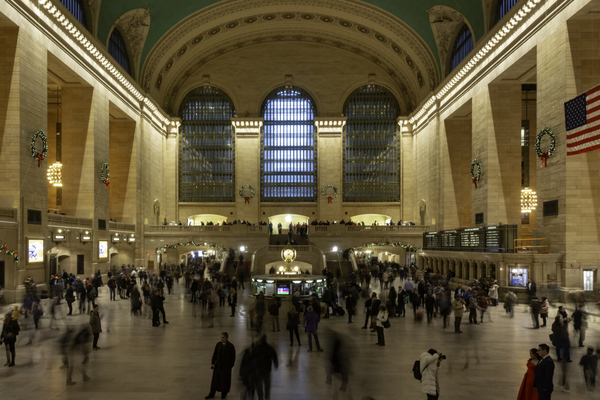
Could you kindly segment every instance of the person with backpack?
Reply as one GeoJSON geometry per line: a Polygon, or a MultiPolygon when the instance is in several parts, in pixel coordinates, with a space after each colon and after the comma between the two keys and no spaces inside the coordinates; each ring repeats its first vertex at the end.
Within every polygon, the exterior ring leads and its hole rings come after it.
{"type": "Polygon", "coordinates": [[[473,323],[477,326],[477,291],[474,290],[468,298],[469,318],[469,323],[473,323]]]}
{"type": "Polygon", "coordinates": [[[69,311],[70,312],[66,315],[72,315],[72,304],[75,300],[74,291],[72,286],[71,283],[67,283],[67,288],[66,292],[65,299],[68,305],[69,311]]]}
{"type": "Polygon", "coordinates": [[[419,367],[421,386],[421,392],[427,395],[427,400],[438,400],[440,391],[438,376],[438,372],[442,360],[446,358],[445,356],[433,349],[431,349],[426,352],[422,353],[419,360],[419,367]]]}

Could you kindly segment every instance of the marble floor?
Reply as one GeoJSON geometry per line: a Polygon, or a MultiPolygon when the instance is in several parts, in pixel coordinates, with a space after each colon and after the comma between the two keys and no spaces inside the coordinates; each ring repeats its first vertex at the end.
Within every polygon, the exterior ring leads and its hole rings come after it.
{"type": "MultiPolygon", "coordinates": [[[[365,313],[361,309],[353,324],[347,324],[347,317],[337,317],[323,320],[318,329],[324,353],[309,353],[305,334],[301,335],[302,347],[290,347],[283,317],[282,332],[272,333],[267,325],[268,340],[278,351],[280,367],[273,371],[271,399],[317,400],[322,399],[360,399],[368,395],[378,400],[427,398],[420,391],[420,384],[411,376],[412,365],[422,352],[434,348],[447,355],[439,374],[441,389],[440,399],[516,399],[526,367],[529,349],[548,341],[549,329],[531,330],[530,315],[520,308],[510,320],[501,307],[494,307],[491,313],[492,320],[476,326],[463,323],[464,334],[456,335],[451,328],[443,330],[439,317],[431,324],[414,322],[412,317],[391,319],[391,328],[386,330],[386,347],[373,346],[377,338],[361,328],[365,313]],[[334,334],[343,335],[351,347],[351,377],[347,392],[339,392],[339,380],[330,385],[324,384],[330,341],[334,334]]],[[[91,352],[87,371],[92,380],[83,383],[80,368],[81,364],[76,360],[73,378],[77,385],[66,387],[66,370],[61,368],[62,364],[58,339],[67,325],[75,326],[87,323],[90,319],[84,315],[65,316],[66,305],[62,304],[57,329],[49,329],[50,320],[48,311],[42,320],[42,328],[35,333],[32,344],[26,345],[32,331],[25,325],[18,340],[16,367],[0,367],[0,399],[70,399],[85,400],[108,399],[200,399],[208,394],[211,376],[210,363],[213,349],[222,331],[227,331],[238,353],[232,390],[228,398],[240,398],[242,391],[237,376],[242,352],[253,340],[247,328],[247,313],[242,305],[234,318],[230,318],[230,310],[225,307],[216,309],[213,328],[198,308],[194,317],[194,307],[184,295],[185,287],[181,284],[176,286],[172,295],[166,295],[165,307],[169,323],[153,329],[150,320],[144,317],[131,318],[129,311],[129,301],[109,302],[107,288],[102,288],[99,300],[103,329],[99,342],[100,350],[91,352]]],[[[584,350],[574,346],[568,373],[570,395],[557,385],[562,373],[557,365],[553,399],[599,399],[600,388],[592,394],[586,392],[579,361],[584,350]]],[[[600,319],[595,308],[595,316],[590,317],[586,344],[600,345],[600,319]]],[[[551,308],[551,315],[555,315],[557,308],[551,308]]]]}

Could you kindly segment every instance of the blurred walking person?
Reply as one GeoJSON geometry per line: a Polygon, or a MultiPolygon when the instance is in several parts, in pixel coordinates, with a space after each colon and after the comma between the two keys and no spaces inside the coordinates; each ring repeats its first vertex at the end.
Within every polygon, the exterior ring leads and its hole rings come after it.
{"type": "Polygon", "coordinates": [[[17,336],[20,330],[17,319],[12,317],[12,313],[8,312],[5,316],[3,324],[2,331],[0,335],[0,344],[4,343],[6,352],[7,362],[4,366],[10,367],[15,366],[16,351],[15,347],[17,336]]]}
{"type": "Polygon", "coordinates": [[[303,324],[308,335],[309,348],[307,352],[312,352],[312,337],[314,337],[318,353],[323,351],[320,346],[317,331],[319,319],[318,315],[313,311],[313,307],[309,306],[303,320],[303,324]]]}
{"type": "Polygon", "coordinates": [[[259,376],[260,378],[257,384],[256,389],[258,397],[258,400],[270,399],[271,379],[271,372],[273,364],[277,369],[279,365],[276,350],[266,341],[267,337],[263,333],[256,343],[255,348],[259,356],[258,360],[259,372],[259,376]]]}
{"type": "Polygon", "coordinates": [[[299,346],[301,345],[300,341],[298,328],[299,322],[299,316],[293,303],[289,308],[287,315],[287,319],[286,328],[289,332],[290,336],[290,346],[293,346],[293,340],[294,332],[296,337],[298,345],[299,346]]]}
{"type": "Polygon", "coordinates": [[[102,331],[101,326],[101,320],[99,314],[99,310],[98,305],[95,305],[90,313],[90,325],[92,329],[93,337],[93,350],[99,350],[98,343],[99,335],[102,331]]]}
{"type": "Polygon", "coordinates": [[[348,324],[353,323],[352,318],[353,314],[354,316],[356,312],[356,303],[352,293],[349,293],[346,299],[346,307],[348,314],[348,324]]]}

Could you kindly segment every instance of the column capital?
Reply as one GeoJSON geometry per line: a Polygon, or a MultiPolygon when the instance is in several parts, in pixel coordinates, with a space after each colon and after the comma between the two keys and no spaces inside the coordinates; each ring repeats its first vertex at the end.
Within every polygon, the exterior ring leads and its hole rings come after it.
{"type": "Polygon", "coordinates": [[[234,128],[236,136],[253,137],[259,137],[261,128],[263,126],[264,118],[260,117],[253,118],[247,117],[234,117],[230,119],[234,128]]]}
{"type": "Polygon", "coordinates": [[[343,129],[346,124],[347,117],[315,117],[314,122],[319,136],[329,136],[334,137],[341,136],[343,129]]]}
{"type": "Polygon", "coordinates": [[[167,125],[167,137],[170,136],[177,136],[179,132],[179,127],[181,126],[182,122],[181,118],[171,118],[170,121],[169,125],[167,125]]]}

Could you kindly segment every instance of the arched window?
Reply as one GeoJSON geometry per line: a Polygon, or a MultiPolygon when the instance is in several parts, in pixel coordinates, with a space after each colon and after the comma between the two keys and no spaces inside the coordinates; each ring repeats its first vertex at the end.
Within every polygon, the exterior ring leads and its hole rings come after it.
{"type": "Polygon", "coordinates": [[[301,89],[293,86],[286,86],[277,89],[269,94],[262,106],[262,115],[264,119],[263,132],[261,140],[261,201],[269,202],[290,201],[316,201],[317,191],[317,140],[314,119],[317,111],[313,100],[308,93],[301,89]]]}
{"type": "Polygon", "coordinates": [[[82,0],[61,0],[62,3],[80,23],[87,28],[88,28],[86,15],[84,7],[82,0]]]}
{"type": "Polygon", "coordinates": [[[451,71],[455,69],[470,52],[473,48],[473,40],[471,32],[466,23],[460,30],[453,47],[451,58],[451,71]]]}
{"type": "Polygon", "coordinates": [[[519,0],[498,0],[496,8],[495,18],[494,25],[504,17],[508,12],[519,0]]]}
{"type": "Polygon", "coordinates": [[[400,200],[400,140],[397,128],[397,118],[400,114],[400,107],[394,95],[387,89],[377,85],[366,85],[354,91],[348,98],[344,107],[344,113],[347,117],[347,121],[344,135],[344,162],[343,200],[349,202],[384,202],[400,200]]]}
{"type": "Polygon", "coordinates": [[[182,120],[181,132],[179,136],[179,201],[186,202],[235,202],[234,137],[231,120],[235,115],[234,107],[230,98],[222,91],[214,87],[206,86],[194,90],[187,94],[181,105],[179,114],[182,120]]]}
{"type": "Polygon", "coordinates": [[[127,73],[131,74],[129,58],[125,42],[121,34],[117,29],[113,29],[113,30],[109,39],[108,50],[110,55],[124,68],[127,73]]]}

